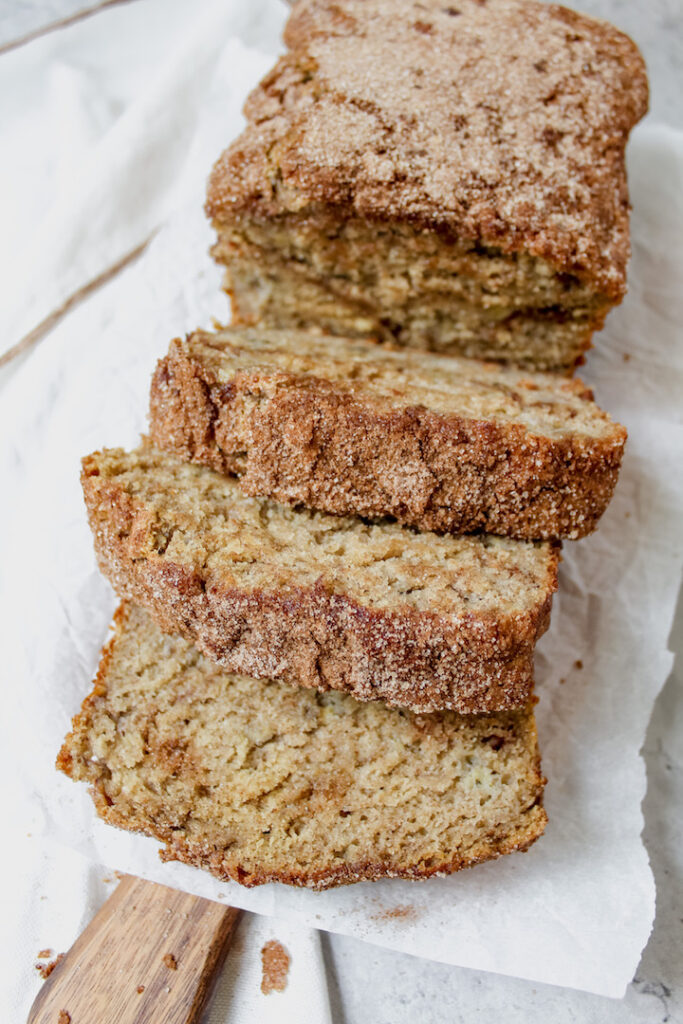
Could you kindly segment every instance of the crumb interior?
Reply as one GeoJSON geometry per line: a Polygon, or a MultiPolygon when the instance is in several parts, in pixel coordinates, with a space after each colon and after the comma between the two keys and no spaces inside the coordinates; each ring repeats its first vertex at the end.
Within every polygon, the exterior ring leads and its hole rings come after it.
{"type": "Polygon", "coordinates": [[[95,488],[113,482],[145,510],[135,526],[135,556],[188,565],[204,579],[247,590],[278,590],[323,585],[328,592],[345,594],[362,606],[380,609],[412,609],[444,613],[452,616],[520,614],[538,607],[546,598],[557,555],[548,542],[527,542],[489,535],[456,536],[414,531],[390,521],[371,522],[288,507],[272,501],[244,496],[237,482],[205,467],[188,464],[147,444],[131,453],[115,448],[90,456],[87,468],[95,488]]]}
{"type": "Polygon", "coordinates": [[[492,363],[404,350],[396,351],[359,339],[343,339],[311,332],[242,328],[212,333],[197,331],[185,343],[189,355],[205,365],[220,384],[228,383],[237,373],[257,371],[263,375],[279,370],[296,375],[328,380],[367,401],[381,399],[390,408],[419,407],[476,420],[519,424],[534,434],[554,438],[577,436],[596,438],[609,437],[614,431],[614,422],[592,402],[582,381],[546,374],[526,372],[492,363]]]}
{"type": "Polygon", "coordinates": [[[533,713],[529,710],[492,716],[461,716],[448,712],[418,715],[385,707],[381,702],[361,703],[339,693],[322,693],[227,673],[203,657],[189,641],[165,635],[142,609],[129,605],[125,626],[117,637],[104,677],[67,742],[72,777],[94,782],[116,814],[117,823],[157,834],[173,830],[190,844],[255,872],[300,872],[369,862],[395,868],[437,866],[465,856],[480,842],[505,835],[542,811],[536,806],[541,790],[533,713]]]}
{"type": "Polygon", "coordinates": [[[212,254],[228,268],[227,280],[240,321],[278,327],[321,326],[335,334],[372,335],[407,346],[486,359],[496,359],[543,370],[572,369],[612,302],[573,276],[556,272],[547,261],[522,252],[508,254],[494,248],[418,230],[404,224],[381,224],[350,219],[339,224],[324,213],[312,217],[308,212],[260,221],[243,217],[233,224],[217,222],[218,240],[212,254]]]}

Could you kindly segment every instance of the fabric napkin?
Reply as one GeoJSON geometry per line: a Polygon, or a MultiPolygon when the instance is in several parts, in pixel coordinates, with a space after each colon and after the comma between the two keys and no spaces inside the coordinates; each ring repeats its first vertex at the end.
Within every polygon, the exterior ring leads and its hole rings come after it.
{"type": "Polygon", "coordinates": [[[195,3],[190,8],[177,0],[148,0],[127,10],[115,9],[62,33],[56,33],[7,55],[0,63],[0,93],[3,105],[3,149],[18,156],[0,166],[0,214],[6,227],[0,245],[0,257],[4,270],[4,292],[0,315],[0,355],[81,290],[130,255],[148,240],[190,185],[204,179],[217,150],[196,161],[198,132],[218,68],[223,68],[221,96],[212,96],[211,115],[222,125],[222,146],[239,131],[244,95],[274,61],[287,8],[276,0],[261,0],[248,6],[237,1],[195,3]],[[96,52],[99,61],[93,66],[90,51],[96,52]]]}

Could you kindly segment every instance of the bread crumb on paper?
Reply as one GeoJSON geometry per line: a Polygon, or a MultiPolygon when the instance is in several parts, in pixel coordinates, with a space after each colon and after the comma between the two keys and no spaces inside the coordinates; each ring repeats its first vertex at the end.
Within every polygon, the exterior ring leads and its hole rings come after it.
{"type": "Polygon", "coordinates": [[[285,991],[290,963],[290,957],[286,950],[279,941],[273,939],[266,942],[261,950],[262,968],[262,975],[261,990],[263,994],[267,995],[274,991],[281,992],[285,991]]]}
{"type": "MultiPolygon", "coordinates": [[[[64,958],[65,954],[61,953],[56,958],[45,964],[36,963],[35,968],[45,981],[51,974],[55,968],[64,958]]],[[[39,954],[39,956],[44,955],[50,955],[49,952],[46,954],[39,954]]]]}
{"type": "Polygon", "coordinates": [[[385,910],[373,916],[373,920],[380,922],[397,921],[408,921],[416,918],[417,914],[416,908],[411,905],[399,905],[393,908],[385,910]]]}

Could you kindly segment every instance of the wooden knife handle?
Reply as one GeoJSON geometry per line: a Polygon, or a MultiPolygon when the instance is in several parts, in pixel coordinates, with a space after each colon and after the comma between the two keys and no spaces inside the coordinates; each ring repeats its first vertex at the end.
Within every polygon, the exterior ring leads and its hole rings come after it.
{"type": "Polygon", "coordinates": [[[116,889],[46,980],[31,1008],[26,1024],[197,1024],[228,949],[239,912],[233,908],[130,876],[124,876],[116,889]]]}

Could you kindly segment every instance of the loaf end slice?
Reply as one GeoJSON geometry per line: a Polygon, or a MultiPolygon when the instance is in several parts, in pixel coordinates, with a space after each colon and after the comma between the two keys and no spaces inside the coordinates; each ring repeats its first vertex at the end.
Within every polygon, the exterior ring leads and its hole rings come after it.
{"type": "Polygon", "coordinates": [[[372,335],[397,344],[508,362],[534,369],[572,371],[611,307],[624,296],[629,248],[628,198],[624,154],[629,131],[648,109],[648,87],[644,62],[632,40],[609,25],[553,4],[516,0],[463,0],[453,6],[438,0],[311,0],[295,4],[284,36],[289,49],[251,95],[245,107],[247,126],[218,161],[210,178],[206,210],[218,235],[213,255],[225,268],[235,323],[288,327],[313,326],[344,336],[372,335]]]}
{"type": "Polygon", "coordinates": [[[463,717],[447,712],[423,716],[356,701],[343,694],[324,694],[226,673],[180,636],[165,636],[143,609],[124,603],[116,614],[114,636],[106,647],[92,693],[86,698],[58,757],[57,766],[72,779],[90,783],[97,813],[110,824],[157,838],[165,844],[161,859],[181,861],[206,869],[219,878],[253,886],[273,881],[317,889],[388,877],[420,879],[445,874],[528,847],[543,833],[547,818],[542,806],[543,785],[532,709],[486,717],[463,717]]]}
{"type": "Polygon", "coordinates": [[[604,512],[617,482],[627,431],[596,406],[588,389],[577,379],[516,370],[474,360],[387,349],[369,341],[333,338],[309,332],[242,328],[212,333],[200,331],[172,342],[167,356],[159,362],[152,382],[149,432],[154,443],[182,458],[240,477],[243,492],[341,515],[356,514],[369,518],[389,516],[421,530],[460,533],[480,531],[524,539],[575,539],[591,532],[604,512]]]}
{"type": "Polygon", "coordinates": [[[327,690],[343,690],[362,700],[380,700],[421,712],[449,708],[463,713],[495,711],[524,706],[531,695],[533,648],[548,624],[559,555],[557,546],[547,542],[530,543],[486,535],[456,536],[417,533],[392,522],[336,517],[244,496],[235,480],[201,466],[186,463],[147,444],[130,453],[113,448],[85,458],[81,480],[100,567],[119,595],[146,606],[164,629],[191,637],[202,651],[229,670],[327,690]]]}

